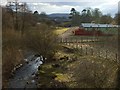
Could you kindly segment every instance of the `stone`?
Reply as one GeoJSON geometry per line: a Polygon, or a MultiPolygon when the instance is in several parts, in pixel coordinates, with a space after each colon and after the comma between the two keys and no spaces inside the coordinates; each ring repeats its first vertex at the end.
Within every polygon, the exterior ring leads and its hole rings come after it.
{"type": "Polygon", "coordinates": [[[39,66],[38,69],[39,71],[41,68],[41,66],[39,66]]]}

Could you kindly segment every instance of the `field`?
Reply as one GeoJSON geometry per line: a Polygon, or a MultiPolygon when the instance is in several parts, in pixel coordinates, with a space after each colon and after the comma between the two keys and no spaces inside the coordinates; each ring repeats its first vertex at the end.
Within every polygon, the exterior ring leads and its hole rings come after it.
{"type": "Polygon", "coordinates": [[[117,12],[114,17],[108,14],[103,14],[99,8],[91,8],[93,7],[87,8],[83,7],[83,10],[79,12],[71,5],[64,3],[64,5],[56,3],[52,4],[53,3],[44,3],[43,8],[39,8],[43,3],[37,4],[33,3],[29,4],[28,2],[19,2],[15,0],[15,2],[9,1],[11,2],[6,2],[6,5],[1,5],[0,8],[2,11],[2,32],[0,32],[0,36],[3,40],[0,40],[0,44],[2,44],[1,48],[0,57],[1,58],[0,63],[0,68],[2,71],[1,75],[0,80],[2,79],[2,88],[21,88],[25,89],[32,88],[116,88],[120,88],[120,65],[118,49],[119,45],[118,44],[119,38],[118,33],[119,31],[117,27],[118,17],[117,12]],[[89,31],[84,31],[83,29],[79,29],[80,26],[85,28],[85,29],[89,31]],[[52,5],[60,8],[51,9],[52,5]],[[49,10],[53,10],[48,13],[48,7],[45,6],[49,4],[49,10]],[[64,9],[66,5],[71,7],[64,9]],[[61,14],[61,10],[66,13],[61,14]],[[37,8],[34,8],[34,5],[37,6],[37,8]],[[83,35],[90,35],[88,36],[81,36],[83,35]],[[85,27],[90,27],[86,29],[85,27]]]}
{"type": "Polygon", "coordinates": [[[38,86],[41,88],[42,87],[58,87],[77,88],[115,88],[117,84],[117,80],[118,64],[118,49],[117,42],[118,44],[117,36],[102,36],[98,37],[88,36],[75,36],[71,34],[66,34],[71,32],[68,31],[66,32],[64,32],[63,35],[64,37],[59,38],[59,42],[62,47],[56,55],[55,60],[55,61],[47,63],[42,66],[40,71],[39,74],[41,76],[38,81],[41,81],[38,86]],[[54,67],[54,63],[58,65],[58,67],[54,67]],[[64,57],[68,57],[68,59],[66,58],[64,57]]]}
{"type": "Polygon", "coordinates": [[[45,87],[49,88],[53,87],[66,88],[114,88],[116,85],[116,80],[117,64],[113,61],[109,61],[109,59],[101,58],[93,56],[83,55],[82,57],[78,50],[73,49],[65,46],[65,47],[60,50],[56,55],[56,60],[52,62],[47,63],[41,66],[41,70],[38,73],[40,76],[38,80],[39,82],[38,87],[40,88],[45,87]],[[70,59],[59,59],[64,57],[66,57],[65,56],[69,58],[70,59]],[[54,67],[55,64],[59,65],[58,67],[54,67]]]}
{"type": "MultiPolygon", "coordinates": [[[[96,29],[99,30],[103,32],[103,33],[110,34],[118,34],[118,28],[114,27],[112,28],[100,28],[96,29]]],[[[94,28],[86,28],[86,30],[92,30],[94,28]]]]}
{"type": "MultiPolygon", "coordinates": [[[[4,61],[3,63],[4,67],[4,73],[8,79],[12,69],[17,65],[20,63],[24,63],[24,58],[28,56],[25,55],[28,54],[27,55],[32,52],[39,53],[43,55],[48,58],[43,65],[40,66],[38,71],[34,79],[37,83],[37,87],[41,88],[44,87],[49,87],[47,88],[56,87],[79,88],[112,88],[116,87],[117,83],[118,60],[117,43],[117,36],[102,36],[98,37],[92,36],[75,36],[71,33],[78,27],[66,28],[60,28],[52,31],[57,35],[57,37],[48,31],[45,31],[40,28],[44,27],[42,26],[37,27],[42,30],[40,31],[39,32],[36,28],[33,30],[29,30],[29,32],[25,32],[24,37],[20,38],[19,32],[10,31],[6,32],[3,32],[4,38],[3,42],[4,46],[3,48],[4,50],[3,54],[4,53],[3,57],[4,61]],[[9,59],[14,61],[8,64],[7,62],[8,62],[8,57],[10,58],[9,59]],[[22,54],[19,53],[21,47],[21,52],[22,54]],[[13,40],[13,37],[17,37],[15,38],[13,40]],[[7,50],[8,47],[12,47],[8,49],[7,50]],[[19,43],[23,43],[22,45],[19,43]],[[16,45],[16,47],[13,46],[16,45]],[[54,41],[56,40],[57,42],[54,41]],[[4,56],[6,55],[7,57],[4,56]]],[[[8,83],[4,80],[4,84],[8,83]]]]}

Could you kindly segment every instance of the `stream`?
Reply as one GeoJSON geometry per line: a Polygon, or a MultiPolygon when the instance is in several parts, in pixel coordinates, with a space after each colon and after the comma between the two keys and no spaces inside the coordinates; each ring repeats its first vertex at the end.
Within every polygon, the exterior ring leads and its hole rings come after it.
{"type": "Polygon", "coordinates": [[[42,59],[43,59],[41,55],[41,57],[37,57],[33,55],[29,56],[26,60],[28,61],[21,66],[21,67],[16,70],[15,69],[14,75],[11,79],[10,77],[9,84],[9,88],[37,88],[37,82],[34,80],[35,76],[36,72],[37,74],[38,68],[42,63],[43,65],[42,59]]]}

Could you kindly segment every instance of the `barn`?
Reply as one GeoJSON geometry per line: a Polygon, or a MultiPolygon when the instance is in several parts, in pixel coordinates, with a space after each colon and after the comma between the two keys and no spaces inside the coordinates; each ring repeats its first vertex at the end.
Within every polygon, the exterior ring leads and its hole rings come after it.
{"type": "Polygon", "coordinates": [[[94,30],[99,30],[103,32],[103,33],[112,34],[117,34],[118,29],[118,25],[106,24],[102,24],[88,23],[81,23],[80,27],[83,27],[84,29],[89,31],[94,30]]]}

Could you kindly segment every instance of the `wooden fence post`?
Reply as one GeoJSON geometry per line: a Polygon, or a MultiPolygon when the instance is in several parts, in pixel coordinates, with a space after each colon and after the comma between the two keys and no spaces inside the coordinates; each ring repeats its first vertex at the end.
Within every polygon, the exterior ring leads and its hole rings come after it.
{"type": "Polygon", "coordinates": [[[107,56],[108,50],[106,50],[106,57],[105,57],[107,60],[107,56]]]}
{"type": "Polygon", "coordinates": [[[79,41],[78,43],[78,49],[79,47],[79,41]]]}
{"type": "Polygon", "coordinates": [[[67,40],[69,39],[66,38],[66,44],[68,41],[67,40]]]}
{"type": "Polygon", "coordinates": [[[85,42],[89,42],[89,41],[87,36],[87,41],[85,42]]]}
{"type": "Polygon", "coordinates": [[[65,38],[65,43],[67,46],[67,38],[65,38]]]}
{"type": "Polygon", "coordinates": [[[77,40],[77,48],[79,48],[79,42],[77,40]]]}
{"type": "Polygon", "coordinates": [[[73,46],[74,44],[74,48],[76,48],[76,43],[75,40],[73,46]]]}
{"type": "Polygon", "coordinates": [[[70,46],[70,43],[68,41],[67,45],[70,46]]]}
{"type": "Polygon", "coordinates": [[[82,36],[81,38],[81,44],[82,42],[82,36]]]}
{"type": "Polygon", "coordinates": [[[93,56],[93,48],[91,48],[91,53],[93,56]]]}
{"type": "Polygon", "coordinates": [[[66,46],[67,44],[67,37],[66,39],[66,46]]]}
{"type": "Polygon", "coordinates": [[[82,49],[82,44],[81,46],[81,56],[83,52],[82,49]]]}
{"type": "Polygon", "coordinates": [[[62,44],[63,40],[61,37],[61,42],[62,44]]]}
{"type": "Polygon", "coordinates": [[[97,50],[98,52],[98,56],[99,58],[101,53],[100,52],[100,47],[99,45],[97,50]]]}
{"type": "Polygon", "coordinates": [[[88,48],[86,46],[86,56],[88,53],[87,54],[88,49],[87,51],[88,48]]]}
{"type": "Polygon", "coordinates": [[[76,48],[78,48],[78,42],[76,38],[76,48]]]}
{"type": "Polygon", "coordinates": [[[117,52],[115,56],[117,57],[115,57],[118,64],[118,59],[117,52]]]}

